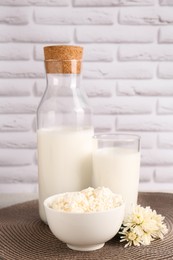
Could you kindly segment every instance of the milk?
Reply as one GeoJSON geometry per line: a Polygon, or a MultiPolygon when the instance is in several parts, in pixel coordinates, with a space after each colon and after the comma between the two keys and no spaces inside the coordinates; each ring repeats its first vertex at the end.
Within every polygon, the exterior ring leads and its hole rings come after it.
{"type": "Polygon", "coordinates": [[[58,193],[70,191],[78,191],[82,189],[86,188],[91,185],[92,159],[91,155],[92,149],[92,143],[93,129],[87,129],[76,131],[76,129],[67,128],[63,129],[58,129],[42,129],[38,130],[38,157],[39,179],[39,210],[41,219],[46,222],[46,218],[45,213],[43,206],[43,201],[49,196],[58,193]]]}
{"type": "Polygon", "coordinates": [[[109,188],[115,193],[121,194],[126,204],[125,211],[125,217],[131,212],[133,205],[137,205],[138,185],[139,181],[140,161],[140,153],[130,149],[126,148],[116,147],[118,148],[106,148],[96,149],[93,153],[93,187],[104,186],[109,188]]]}

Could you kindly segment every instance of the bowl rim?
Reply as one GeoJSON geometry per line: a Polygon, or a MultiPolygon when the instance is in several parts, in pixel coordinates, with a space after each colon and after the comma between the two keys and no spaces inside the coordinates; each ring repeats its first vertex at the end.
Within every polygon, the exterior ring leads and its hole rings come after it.
{"type": "MultiPolygon", "coordinates": [[[[56,209],[50,207],[49,204],[57,197],[61,196],[66,193],[68,192],[64,192],[64,193],[55,194],[46,198],[43,203],[44,205],[44,207],[53,212],[57,212],[55,213],[60,214],[77,215],[90,215],[104,213],[109,213],[114,212],[121,209],[125,211],[125,203],[123,200],[122,204],[116,207],[106,210],[95,211],[89,212],[72,212],[60,211],[56,209]]],[[[74,192],[70,192],[68,193],[72,193],[74,192]]],[[[118,193],[117,195],[119,195],[118,193]]]]}

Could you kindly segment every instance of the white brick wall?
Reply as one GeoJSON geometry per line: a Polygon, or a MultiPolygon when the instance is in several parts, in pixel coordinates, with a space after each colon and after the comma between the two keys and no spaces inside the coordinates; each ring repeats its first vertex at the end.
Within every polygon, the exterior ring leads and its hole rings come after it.
{"type": "Polygon", "coordinates": [[[109,132],[120,131],[139,134],[142,138],[142,157],[140,181],[140,190],[173,191],[173,44],[173,0],[167,0],[47,0],[0,0],[0,192],[35,192],[37,188],[36,135],[36,109],[46,86],[43,59],[43,46],[53,44],[75,44],[85,46],[83,78],[83,84],[94,112],[94,126],[96,132],[109,132]]]}

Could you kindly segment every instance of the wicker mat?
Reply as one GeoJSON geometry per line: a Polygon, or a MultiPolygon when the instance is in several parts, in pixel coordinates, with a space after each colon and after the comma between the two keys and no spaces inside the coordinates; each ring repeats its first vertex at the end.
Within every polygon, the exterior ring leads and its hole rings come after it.
{"type": "Polygon", "coordinates": [[[38,210],[38,201],[32,201],[8,207],[0,210],[0,260],[59,260],[57,259],[66,260],[75,260],[79,259],[84,260],[98,260],[102,259],[107,260],[117,260],[124,259],[133,260],[137,259],[139,260],[158,259],[156,260],[165,259],[173,259],[173,194],[163,193],[139,193],[139,203],[144,206],[151,206],[152,209],[156,209],[158,213],[162,214],[166,217],[166,221],[169,231],[163,240],[153,241],[150,246],[131,247],[125,249],[123,244],[118,242],[118,236],[106,243],[104,247],[98,250],[90,252],[78,252],[67,248],[66,245],[53,236],[48,227],[39,219],[38,210]]]}

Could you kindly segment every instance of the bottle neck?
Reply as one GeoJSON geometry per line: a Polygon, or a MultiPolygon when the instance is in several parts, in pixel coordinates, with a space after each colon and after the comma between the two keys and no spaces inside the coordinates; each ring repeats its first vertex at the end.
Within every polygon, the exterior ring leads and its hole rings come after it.
{"type": "Polygon", "coordinates": [[[47,74],[47,96],[51,97],[52,96],[56,97],[56,96],[60,97],[61,96],[69,96],[73,95],[74,92],[76,92],[76,90],[80,88],[80,82],[81,78],[80,74],[47,74]]]}
{"type": "Polygon", "coordinates": [[[47,84],[50,89],[50,87],[57,88],[65,88],[72,89],[79,88],[80,86],[81,75],[79,74],[47,74],[47,84]]]}
{"type": "Polygon", "coordinates": [[[86,128],[91,127],[91,110],[88,104],[87,98],[85,92],[80,84],[81,78],[81,61],[75,60],[55,61],[50,60],[45,62],[45,66],[47,74],[47,87],[43,97],[40,104],[38,111],[38,124],[39,128],[45,128],[66,127],[72,127],[76,129],[82,128],[86,128]]]}
{"type": "Polygon", "coordinates": [[[81,61],[79,60],[65,60],[61,61],[51,60],[46,60],[45,62],[45,66],[47,74],[47,90],[55,91],[60,90],[60,92],[62,92],[79,88],[80,84],[81,76],[81,61]]]}

